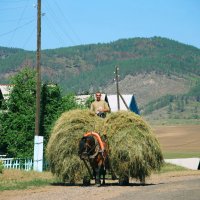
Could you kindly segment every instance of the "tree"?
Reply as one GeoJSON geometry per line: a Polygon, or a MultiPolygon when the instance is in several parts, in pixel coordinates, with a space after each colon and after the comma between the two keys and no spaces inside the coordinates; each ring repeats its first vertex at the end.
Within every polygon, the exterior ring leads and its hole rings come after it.
{"type": "Polygon", "coordinates": [[[173,111],[171,103],[168,105],[168,108],[167,113],[170,114],[171,114],[172,110],[173,111]]]}
{"type": "MultiPolygon", "coordinates": [[[[33,156],[33,151],[35,130],[36,90],[36,75],[35,71],[29,68],[25,68],[15,76],[13,77],[11,81],[14,86],[11,92],[9,99],[6,103],[7,111],[0,113],[0,152],[7,153],[8,157],[23,158],[29,158],[33,156]]],[[[64,97],[61,96],[61,92],[59,86],[56,84],[49,84],[47,83],[42,85],[41,97],[40,128],[40,135],[44,136],[44,149],[48,141],[50,133],[54,123],[61,114],[63,112],[81,107],[76,102],[74,94],[68,94],[64,97]]]]}
{"type": "MultiPolygon", "coordinates": [[[[29,158],[33,156],[34,139],[35,131],[35,112],[36,108],[35,104],[36,100],[36,75],[35,71],[29,68],[25,68],[15,76],[12,78],[11,82],[14,86],[11,92],[10,99],[6,102],[7,112],[0,112],[0,139],[0,152],[7,153],[8,157],[23,158],[29,158]]],[[[44,136],[44,149],[48,141],[52,126],[62,112],[79,107],[75,100],[75,96],[73,94],[69,94],[62,98],[59,86],[55,84],[46,84],[48,83],[42,85],[41,98],[40,128],[40,135],[44,136]]]]}
{"type": "Polygon", "coordinates": [[[41,108],[40,127],[40,135],[44,136],[44,147],[45,147],[48,141],[52,126],[56,119],[59,117],[63,110],[62,107],[62,98],[61,94],[60,89],[57,84],[49,84],[45,83],[47,84],[43,84],[42,88],[41,103],[41,108]]]}
{"type": "Polygon", "coordinates": [[[94,100],[95,102],[95,99],[93,95],[89,95],[91,96],[86,100],[85,106],[88,108],[90,108],[91,105],[94,100]]]}
{"type": "Polygon", "coordinates": [[[1,131],[0,135],[3,142],[0,146],[1,150],[6,153],[11,157],[15,157],[24,158],[29,157],[33,155],[33,144],[35,125],[35,96],[36,92],[35,87],[36,86],[35,71],[25,67],[22,71],[12,78],[11,82],[14,86],[12,89],[9,100],[6,103],[7,111],[1,113],[1,131]]]}
{"type": "Polygon", "coordinates": [[[75,96],[73,93],[68,93],[67,95],[62,98],[62,112],[68,111],[73,109],[80,108],[82,107],[79,105],[78,104],[76,101],[75,96]]]}

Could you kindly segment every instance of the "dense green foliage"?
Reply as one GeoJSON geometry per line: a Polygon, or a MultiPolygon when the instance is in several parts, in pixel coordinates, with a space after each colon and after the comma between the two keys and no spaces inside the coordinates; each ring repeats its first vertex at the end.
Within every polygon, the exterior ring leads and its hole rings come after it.
{"type": "Polygon", "coordinates": [[[199,101],[200,103],[200,82],[198,82],[197,85],[192,88],[187,95],[190,96],[195,97],[197,101],[199,101]]]}
{"type": "Polygon", "coordinates": [[[44,139],[45,147],[48,140],[50,131],[51,131],[52,123],[54,121],[58,118],[62,111],[61,112],[62,99],[59,87],[56,85],[52,84],[48,85],[49,84],[45,84],[42,86],[41,99],[41,107],[40,126],[40,135],[44,136],[45,141],[44,139]]]}
{"type": "Polygon", "coordinates": [[[41,108],[40,135],[43,135],[45,140],[44,139],[45,148],[49,139],[50,133],[54,124],[54,123],[63,112],[66,111],[80,107],[79,106],[75,100],[75,95],[73,94],[67,94],[66,96],[62,97],[60,89],[58,85],[54,84],[44,84],[42,87],[41,108]]]}
{"type": "Polygon", "coordinates": [[[176,96],[172,95],[167,95],[165,96],[164,96],[156,100],[150,102],[144,107],[145,111],[144,109],[144,114],[148,114],[153,112],[155,110],[162,108],[166,106],[171,102],[175,100],[176,96]]]}
{"type": "MultiPolygon", "coordinates": [[[[35,115],[36,89],[35,91],[36,85],[35,72],[29,68],[25,68],[15,76],[13,78],[11,83],[14,85],[11,92],[10,97],[3,107],[7,109],[0,112],[0,139],[0,151],[6,154],[11,157],[22,158],[28,158],[32,157],[33,153],[33,144],[35,132],[35,115]]],[[[45,84],[42,86],[41,105],[40,130],[40,135],[44,135],[44,147],[46,146],[52,126],[55,121],[63,111],[71,109],[78,107],[75,101],[74,95],[70,94],[63,98],[61,95],[60,89],[57,85],[53,84],[45,84]]]]}
{"type": "Polygon", "coordinates": [[[15,76],[12,80],[12,84],[14,84],[10,97],[7,103],[7,111],[2,113],[1,120],[2,128],[1,133],[1,139],[3,139],[3,147],[7,149],[7,153],[12,156],[17,157],[21,157],[22,155],[25,157],[29,157],[33,151],[34,126],[35,112],[35,73],[27,68],[20,73],[15,76]]]}
{"type": "Polygon", "coordinates": [[[85,106],[88,108],[90,108],[91,105],[94,100],[95,102],[95,99],[93,95],[89,95],[91,96],[86,100],[85,106]]]}
{"type": "Polygon", "coordinates": [[[17,70],[20,66],[24,65],[25,67],[27,59],[33,58],[32,55],[34,55],[33,52],[29,52],[22,49],[11,48],[1,47],[0,48],[0,73],[3,73],[17,70]]]}
{"type": "Polygon", "coordinates": [[[0,174],[4,173],[3,172],[4,167],[3,163],[4,162],[0,160],[0,174]]]}

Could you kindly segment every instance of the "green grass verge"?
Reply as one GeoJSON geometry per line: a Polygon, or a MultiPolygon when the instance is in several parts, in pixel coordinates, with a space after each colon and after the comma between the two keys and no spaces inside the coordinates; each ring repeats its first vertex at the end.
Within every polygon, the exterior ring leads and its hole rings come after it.
{"type": "Polygon", "coordinates": [[[7,190],[21,190],[31,188],[37,187],[46,186],[51,184],[51,181],[50,180],[34,179],[36,180],[24,181],[17,181],[19,180],[11,181],[4,181],[0,182],[0,191],[7,190]]]}
{"type": "Polygon", "coordinates": [[[165,163],[159,172],[155,172],[159,174],[163,173],[177,171],[184,171],[189,170],[183,167],[171,164],[167,163],[165,163]]]}
{"type": "Polygon", "coordinates": [[[49,172],[42,172],[29,171],[13,169],[3,169],[3,171],[0,175],[0,191],[7,190],[22,190],[32,188],[30,189],[34,188],[46,186],[59,182],[60,181],[49,172]]]}
{"type": "Polygon", "coordinates": [[[153,126],[156,125],[184,125],[182,124],[187,125],[200,125],[200,119],[161,119],[157,120],[147,120],[149,124],[153,126]]]}
{"type": "Polygon", "coordinates": [[[200,152],[163,152],[163,155],[165,159],[169,159],[180,158],[200,158],[200,152]]]}
{"type": "MultiPolygon", "coordinates": [[[[60,182],[58,179],[54,178],[47,179],[41,178],[33,179],[26,181],[22,181],[20,176],[14,180],[5,179],[7,180],[1,179],[0,182],[0,191],[9,190],[17,190],[32,189],[40,187],[48,186],[53,184],[54,185],[60,183],[60,182]]],[[[168,163],[164,163],[164,164],[160,171],[156,172],[153,173],[158,174],[160,174],[170,172],[185,171],[189,171],[186,168],[174,165],[168,163]]],[[[27,175],[30,175],[30,173],[27,173],[27,175]]],[[[0,179],[1,177],[3,175],[0,175],[0,179]]]]}

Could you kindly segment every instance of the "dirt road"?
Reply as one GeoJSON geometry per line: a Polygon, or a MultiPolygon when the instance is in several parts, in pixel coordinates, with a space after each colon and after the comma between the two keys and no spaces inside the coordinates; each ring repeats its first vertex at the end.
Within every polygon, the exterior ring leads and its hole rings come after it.
{"type": "Polygon", "coordinates": [[[188,177],[185,179],[186,178],[181,178],[176,180],[172,179],[171,181],[161,182],[157,184],[144,187],[138,187],[140,188],[136,191],[131,191],[124,193],[121,194],[117,197],[112,199],[119,200],[125,199],[128,200],[178,200],[199,200],[200,198],[200,177],[188,177]]]}
{"type": "Polygon", "coordinates": [[[33,189],[17,191],[6,191],[0,192],[0,200],[56,200],[81,200],[85,199],[92,200],[133,200],[153,200],[157,199],[162,200],[166,200],[170,199],[177,200],[199,200],[200,196],[200,171],[190,171],[188,172],[182,172],[170,173],[158,175],[152,175],[150,179],[148,179],[146,184],[147,185],[143,186],[133,180],[130,184],[130,186],[118,186],[117,183],[110,182],[105,185],[107,186],[96,187],[93,185],[89,187],[75,186],[49,186],[42,188],[33,189]]]}

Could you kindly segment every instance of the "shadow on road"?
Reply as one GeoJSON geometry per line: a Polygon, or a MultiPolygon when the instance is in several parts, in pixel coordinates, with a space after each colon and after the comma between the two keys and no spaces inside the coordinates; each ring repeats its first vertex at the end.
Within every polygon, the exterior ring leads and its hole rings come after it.
{"type": "MultiPolygon", "coordinates": [[[[119,183],[114,182],[116,183],[107,183],[104,185],[99,186],[102,187],[116,186],[121,187],[137,187],[141,186],[145,187],[155,185],[159,185],[164,183],[153,184],[153,183],[146,184],[148,183],[145,184],[141,183],[130,183],[127,185],[122,185],[124,186],[117,184],[119,183]]],[[[51,183],[52,186],[66,186],[71,187],[75,186],[86,187],[98,187],[93,183],[92,182],[89,186],[85,186],[81,183],[66,183],[59,182],[55,183],[51,183]]]]}

